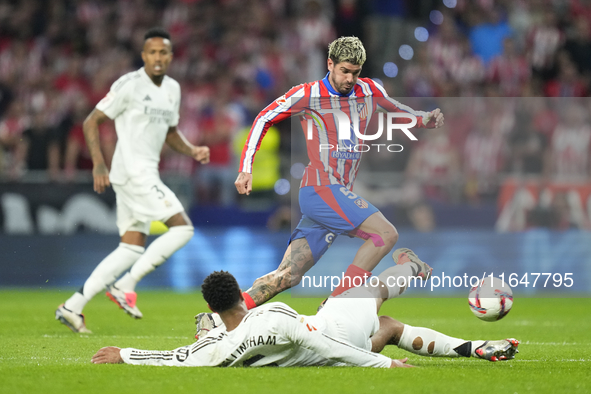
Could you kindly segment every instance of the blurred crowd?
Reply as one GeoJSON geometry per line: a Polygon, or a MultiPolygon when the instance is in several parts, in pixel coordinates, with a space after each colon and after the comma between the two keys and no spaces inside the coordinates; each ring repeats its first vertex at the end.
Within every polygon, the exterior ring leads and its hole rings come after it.
{"type": "MultiPolygon", "coordinates": [[[[428,129],[415,130],[418,141],[413,143],[403,133],[395,134],[395,142],[405,147],[400,154],[393,154],[383,149],[378,153],[366,156],[369,172],[390,172],[404,174],[397,182],[412,181],[425,185],[424,194],[432,199],[450,202],[487,200],[496,196],[499,186],[505,177],[511,176],[523,179],[542,179],[548,182],[590,183],[591,165],[589,154],[591,147],[591,129],[589,117],[591,110],[591,100],[578,98],[559,99],[551,98],[448,98],[442,107],[446,117],[447,126],[435,132],[428,129]]],[[[377,141],[388,144],[386,139],[377,141]]]]}
{"type": "MultiPolygon", "coordinates": [[[[523,210],[531,211],[540,204],[550,205],[554,203],[556,187],[561,193],[575,191],[576,197],[569,197],[570,208],[579,210],[576,215],[586,215],[591,181],[591,128],[590,124],[591,100],[584,98],[564,98],[532,97],[528,98],[484,97],[454,97],[443,100],[406,98],[404,102],[416,108],[427,108],[434,105],[440,106],[445,114],[446,127],[437,130],[421,129],[412,131],[419,140],[413,142],[403,133],[394,133],[391,142],[386,139],[385,133],[373,143],[393,146],[401,152],[393,153],[384,148],[377,150],[375,146],[363,156],[365,162],[355,184],[355,192],[371,197],[372,202],[383,209],[390,206],[400,211],[415,227],[430,230],[435,225],[432,208],[459,204],[477,206],[498,204],[499,212],[507,205],[521,205],[523,210]],[[519,194],[515,191],[526,185],[532,190],[528,200],[512,201],[519,194]],[[511,185],[509,194],[502,196],[507,185],[511,185]]],[[[568,227],[577,217],[561,220],[560,225],[568,227]]],[[[584,226],[591,229],[587,219],[584,226]]],[[[529,223],[523,221],[521,230],[529,223]]]]}
{"type": "Polygon", "coordinates": [[[406,68],[403,78],[403,86],[405,93],[412,96],[439,97],[491,96],[514,97],[546,96],[551,97],[584,97],[588,95],[591,81],[591,1],[587,0],[449,0],[457,6],[453,8],[441,7],[441,13],[431,17],[439,24],[432,25],[430,37],[424,44],[417,45],[414,61],[406,68]]]}
{"type": "MultiPolygon", "coordinates": [[[[0,0],[0,173],[4,179],[19,179],[32,170],[47,170],[51,180],[64,181],[75,179],[79,170],[89,170],[92,165],[84,140],[81,125],[86,116],[120,76],[142,66],[141,55],[144,31],[154,26],[162,26],[169,30],[173,38],[174,59],[167,74],[179,81],[182,87],[181,121],[179,128],[192,143],[211,146],[211,164],[197,171],[193,160],[163,150],[162,170],[187,175],[199,172],[204,181],[226,184],[229,171],[235,177],[233,139],[266,104],[297,83],[324,75],[326,46],[335,36],[334,29],[319,2],[291,2],[282,0],[168,1],[133,0],[126,1],[92,0],[71,1],[67,0],[0,0]]],[[[101,127],[101,140],[107,162],[112,154],[116,138],[112,122],[108,122],[101,127]]]]}
{"type": "MultiPolygon", "coordinates": [[[[362,75],[378,78],[393,97],[446,97],[448,101],[436,100],[446,113],[446,129],[440,133],[420,133],[420,144],[395,156],[365,155],[370,167],[378,170],[391,160],[388,168],[419,184],[424,198],[451,202],[496,199],[500,186],[499,174],[509,173],[545,177],[561,176],[586,181],[590,173],[589,153],[591,137],[589,100],[516,99],[520,97],[587,97],[591,87],[591,0],[369,0],[0,0],[0,180],[18,180],[37,170],[45,171],[51,181],[70,182],[93,168],[82,131],[83,120],[119,76],[142,66],[140,54],[146,29],[163,25],[173,36],[174,59],[167,74],[181,82],[182,92],[180,129],[192,143],[209,145],[213,161],[203,168],[190,159],[163,149],[162,170],[192,178],[199,202],[228,205],[234,203],[233,183],[241,142],[258,111],[293,85],[322,78],[326,72],[327,44],[340,35],[358,35],[368,48],[368,63],[362,75]],[[397,45],[408,44],[415,50],[411,60],[401,59],[397,45]],[[392,78],[383,73],[383,63],[396,62],[400,73],[392,78]],[[412,34],[417,26],[426,26],[429,38],[420,42],[412,34]],[[461,99],[467,97],[485,97],[484,101],[461,99]]],[[[290,124],[280,126],[266,153],[276,175],[264,187],[271,188],[278,177],[289,178],[290,124]]],[[[108,162],[114,150],[116,137],[112,121],[101,125],[101,143],[108,162]]]]}

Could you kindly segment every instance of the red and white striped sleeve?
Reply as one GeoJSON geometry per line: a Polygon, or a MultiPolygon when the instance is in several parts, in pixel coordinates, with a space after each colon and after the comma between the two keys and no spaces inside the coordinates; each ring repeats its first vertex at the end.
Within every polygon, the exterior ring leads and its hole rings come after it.
{"type": "Polygon", "coordinates": [[[363,80],[368,82],[375,98],[383,98],[377,102],[377,111],[382,112],[405,112],[414,115],[417,119],[417,125],[414,127],[424,127],[423,118],[429,114],[424,111],[415,110],[388,96],[387,92],[382,86],[371,79],[363,80]]]}
{"type": "Polygon", "coordinates": [[[302,84],[292,88],[285,94],[274,101],[260,112],[254,121],[242,152],[239,167],[239,172],[243,172],[252,173],[252,166],[254,161],[254,157],[260,146],[263,138],[270,127],[300,112],[296,105],[300,100],[309,95],[310,91],[309,84],[302,84]]]}

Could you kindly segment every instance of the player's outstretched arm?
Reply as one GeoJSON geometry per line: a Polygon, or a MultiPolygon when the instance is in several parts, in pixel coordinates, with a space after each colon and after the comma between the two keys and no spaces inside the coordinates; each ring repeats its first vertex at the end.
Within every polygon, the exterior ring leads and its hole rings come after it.
{"type": "Polygon", "coordinates": [[[210,151],[208,146],[195,146],[191,144],[176,126],[174,126],[169,128],[165,142],[175,151],[193,158],[203,164],[209,163],[210,157],[210,151]]]}
{"type": "Polygon", "coordinates": [[[123,363],[133,365],[145,365],[179,367],[220,366],[228,355],[224,351],[219,349],[216,341],[199,341],[187,346],[185,346],[172,350],[143,350],[131,348],[106,347],[101,349],[92,357],[91,362],[97,364],[101,364],[112,363],[110,364],[123,363]]]}
{"type": "Polygon", "coordinates": [[[266,134],[270,127],[302,111],[301,108],[294,111],[294,107],[298,102],[302,98],[309,94],[309,88],[304,85],[299,85],[291,89],[286,93],[271,103],[260,112],[255,119],[247,137],[245,144],[242,151],[239,163],[239,176],[235,184],[240,194],[249,194],[251,189],[240,189],[238,183],[243,173],[251,174],[255,155],[261,145],[262,140],[266,134]]]}
{"type": "Polygon", "coordinates": [[[442,127],[444,123],[444,116],[440,109],[438,108],[430,112],[420,111],[414,110],[411,108],[388,96],[387,92],[378,84],[374,84],[375,88],[379,90],[383,96],[383,100],[378,100],[378,107],[380,112],[384,111],[389,112],[389,111],[398,112],[406,112],[414,115],[417,119],[417,127],[434,128],[442,127]]]}
{"type": "Polygon", "coordinates": [[[244,172],[240,172],[235,182],[235,185],[239,194],[244,194],[249,195],[252,190],[252,174],[250,173],[244,172]]]}
{"type": "Polygon", "coordinates": [[[444,124],[444,116],[440,109],[436,107],[436,109],[428,113],[427,114],[423,119],[423,124],[424,124],[426,128],[438,128],[443,126],[444,124]]]}
{"type": "Polygon", "coordinates": [[[103,155],[100,148],[99,129],[99,125],[108,118],[103,112],[95,108],[88,116],[83,123],[83,130],[85,138],[93,163],[93,168],[94,190],[99,194],[105,191],[106,187],[110,186],[109,175],[109,171],[105,163],[103,155]]]}
{"type": "Polygon", "coordinates": [[[390,368],[400,368],[398,367],[407,368],[414,367],[413,365],[409,364],[407,364],[408,358],[403,358],[405,359],[392,359],[392,362],[390,368]]]}
{"type": "Polygon", "coordinates": [[[97,364],[117,364],[124,363],[120,353],[121,349],[117,347],[112,346],[110,347],[106,347],[102,348],[92,357],[91,362],[97,364]]]}

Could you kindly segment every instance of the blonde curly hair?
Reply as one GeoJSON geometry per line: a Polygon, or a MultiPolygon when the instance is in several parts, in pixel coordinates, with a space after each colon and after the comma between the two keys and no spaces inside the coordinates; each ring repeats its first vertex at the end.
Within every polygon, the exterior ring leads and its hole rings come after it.
{"type": "Polygon", "coordinates": [[[329,44],[328,49],[328,57],[336,64],[343,62],[348,62],[355,65],[363,65],[366,60],[366,51],[361,41],[357,37],[351,36],[346,37],[340,37],[329,44]]]}

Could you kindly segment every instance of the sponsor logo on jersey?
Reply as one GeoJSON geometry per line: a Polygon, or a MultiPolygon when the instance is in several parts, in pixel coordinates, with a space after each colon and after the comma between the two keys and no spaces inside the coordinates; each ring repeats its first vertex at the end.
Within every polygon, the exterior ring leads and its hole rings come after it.
{"type": "Polygon", "coordinates": [[[152,101],[149,95],[145,95],[147,96],[142,100],[145,101],[152,101]]]}
{"type": "Polygon", "coordinates": [[[173,115],[173,111],[165,109],[157,108],[156,108],[145,106],[144,113],[147,115],[156,115],[167,116],[171,116],[173,115]]]}
{"type": "Polygon", "coordinates": [[[331,155],[332,158],[350,160],[359,160],[361,157],[361,152],[349,152],[333,151],[332,150],[331,155]]]}
{"type": "Polygon", "coordinates": [[[174,113],[173,111],[165,109],[149,107],[150,106],[145,105],[144,110],[144,114],[150,116],[149,123],[163,124],[162,123],[171,124],[174,113]]]}
{"type": "Polygon", "coordinates": [[[358,199],[353,202],[359,207],[362,208],[368,208],[368,203],[363,199],[362,198],[358,198],[358,199]]]}

